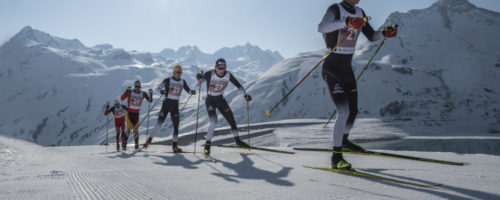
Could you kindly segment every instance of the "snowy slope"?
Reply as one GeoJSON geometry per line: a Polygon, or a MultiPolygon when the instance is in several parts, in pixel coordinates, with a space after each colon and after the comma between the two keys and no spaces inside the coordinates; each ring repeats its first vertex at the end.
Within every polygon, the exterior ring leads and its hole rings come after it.
{"type": "MultiPolygon", "coordinates": [[[[183,58],[177,56],[174,60],[160,59],[148,52],[131,51],[115,48],[108,44],[97,45],[93,47],[86,47],[76,39],[70,40],[59,38],[34,29],[28,26],[24,28],[7,42],[0,47],[0,89],[6,93],[0,97],[3,114],[0,118],[0,125],[3,134],[11,135],[45,145],[60,145],[97,144],[105,141],[106,125],[106,118],[102,115],[105,103],[119,97],[127,86],[131,86],[133,82],[138,79],[142,81],[144,90],[155,87],[165,78],[171,75],[174,64],[182,64],[184,69],[183,78],[189,83],[195,84],[194,73],[207,69],[197,64],[203,63],[211,68],[216,56],[210,55],[210,61],[196,62],[195,54],[186,53],[183,58]],[[190,59],[194,62],[183,62],[190,59]]],[[[239,64],[244,65],[250,65],[255,62],[261,63],[260,67],[269,67],[274,63],[268,57],[277,56],[275,62],[279,61],[279,54],[267,51],[258,55],[271,54],[260,61],[257,55],[239,64]]],[[[254,55],[247,52],[239,50],[232,55],[242,57],[254,55]]],[[[114,132],[112,119],[110,119],[109,133],[114,132]]],[[[251,49],[261,50],[256,47],[249,45],[245,46],[251,49]]],[[[146,110],[147,102],[142,109],[146,110]]],[[[142,115],[147,114],[143,110],[142,115]]],[[[247,80],[241,79],[243,83],[247,80]]],[[[183,100],[188,96],[184,95],[183,100]]]]}
{"type": "MultiPolygon", "coordinates": [[[[102,146],[41,147],[33,144],[0,136],[0,199],[496,199],[500,198],[498,187],[500,158],[496,156],[477,154],[434,153],[401,151],[395,153],[439,159],[471,162],[470,166],[450,166],[393,159],[346,155],[347,159],[361,171],[392,178],[424,184],[443,184],[435,188],[429,189],[384,182],[304,168],[302,165],[329,167],[329,154],[306,152],[298,152],[294,155],[258,151],[238,150],[214,147],[212,155],[218,159],[217,163],[208,162],[198,153],[173,154],[168,147],[161,145],[152,145],[147,153],[130,151],[123,153],[117,153],[102,146]]],[[[190,151],[194,146],[184,146],[185,150],[190,151]]]]}
{"type": "MultiPolygon", "coordinates": [[[[429,132],[433,130],[442,134],[463,134],[498,133],[500,129],[500,85],[498,81],[500,51],[497,50],[500,45],[500,40],[492,39],[499,30],[500,14],[474,6],[465,0],[455,1],[439,0],[429,8],[409,11],[408,13],[392,13],[385,24],[399,24],[399,36],[388,40],[358,84],[359,88],[359,104],[361,116],[377,117],[386,120],[396,120],[411,124],[417,128],[422,127],[429,132]],[[447,133],[442,131],[442,127],[454,126],[447,133]]],[[[263,114],[276,103],[320,60],[325,51],[317,51],[300,54],[276,64],[256,81],[247,85],[248,91],[255,99],[251,106],[253,122],[260,122],[268,120],[302,118],[328,118],[335,109],[322,79],[320,67],[306,80],[268,117],[263,114]]],[[[367,42],[359,45],[353,61],[356,76],[366,64],[380,42],[369,43],[367,42]]],[[[246,106],[238,96],[230,102],[235,113],[246,113],[246,106]]],[[[246,116],[238,115],[238,121],[246,121],[246,116]]],[[[237,95],[236,91],[226,96],[230,99],[237,95]]],[[[409,134],[425,134],[419,130],[409,134]]]]}

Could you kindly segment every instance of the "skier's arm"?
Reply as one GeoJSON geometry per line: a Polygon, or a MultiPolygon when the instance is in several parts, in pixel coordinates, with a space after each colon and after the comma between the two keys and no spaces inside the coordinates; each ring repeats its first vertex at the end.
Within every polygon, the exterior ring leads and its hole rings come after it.
{"type": "Polygon", "coordinates": [[[128,111],[128,107],[124,105],[121,105],[124,110],[127,111],[128,111]]]}
{"type": "Polygon", "coordinates": [[[346,19],[340,19],[340,13],[338,5],[332,5],[327,11],[323,17],[322,20],[318,26],[318,32],[323,33],[329,33],[343,28],[347,25],[346,23],[346,19]]]}
{"type": "Polygon", "coordinates": [[[153,101],[152,96],[151,94],[151,98],[146,92],[143,91],[143,98],[144,98],[151,103],[153,101]]]}
{"type": "Polygon", "coordinates": [[[161,93],[161,90],[167,90],[165,89],[169,88],[169,78],[165,78],[167,79],[164,79],[160,85],[159,84],[155,90],[157,90],[155,91],[161,93]]]}
{"type": "Polygon", "coordinates": [[[190,87],[188,85],[184,79],[183,81],[183,87],[186,92],[190,93],[191,91],[190,87]]]}
{"type": "MultiPolygon", "coordinates": [[[[366,22],[365,26],[362,29],[363,34],[366,36],[369,41],[376,41],[384,38],[382,31],[375,31],[369,23],[370,22],[366,22]]],[[[363,17],[366,17],[366,15],[363,10],[363,17]]]]}
{"type": "Polygon", "coordinates": [[[130,87],[128,87],[124,93],[122,95],[120,99],[122,101],[126,99],[129,95],[131,91],[130,87]]]}
{"type": "Polygon", "coordinates": [[[110,112],[114,112],[114,107],[110,108],[112,109],[106,109],[105,113],[104,114],[106,117],[110,112]]]}
{"type": "Polygon", "coordinates": [[[240,89],[240,93],[241,92],[245,95],[246,95],[246,91],[245,90],[241,85],[231,73],[230,74],[230,79],[229,77],[230,82],[238,88],[239,91],[240,89]]]}

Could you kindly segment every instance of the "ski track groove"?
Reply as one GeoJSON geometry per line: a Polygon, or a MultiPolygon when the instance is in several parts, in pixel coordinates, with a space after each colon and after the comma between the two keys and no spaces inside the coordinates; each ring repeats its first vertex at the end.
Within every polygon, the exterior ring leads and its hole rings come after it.
{"type": "Polygon", "coordinates": [[[174,187],[170,187],[169,185],[158,185],[140,181],[121,172],[109,170],[98,170],[94,171],[76,171],[69,176],[68,182],[72,190],[74,190],[77,199],[146,199],[201,199],[205,197],[204,195],[194,194],[186,194],[174,187]]]}

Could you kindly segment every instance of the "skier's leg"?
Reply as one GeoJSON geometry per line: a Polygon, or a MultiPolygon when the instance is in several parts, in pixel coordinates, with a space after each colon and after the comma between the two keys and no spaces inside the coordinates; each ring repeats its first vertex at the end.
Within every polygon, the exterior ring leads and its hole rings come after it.
{"type": "Polygon", "coordinates": [[[208,115],[210,120],[210,124],[207,131],[206,138],[206,143],[204,149],[204,154],[209,155],[210,153],[211,144],[211,140],[213,136],[215,127],[216,127],[218,120],[216,112],[216,108],[211,97],[209,95],[206,100],[206,106],[208,115]]]}
{"type": "Polygon", "coordinates": [[[349,114],[349,103],[346,94],[344,90],[344,86],[339,79],[335,74],[331,72],[323,71],[323,77],[326,83],[329,90],[330,96],[335,105],[337,110],[337,114],[336,119],[334,125],[333,133],[334,147],[341,147],[342,145],[343,134],[349,114]]]}
{"type": "Polygon", "coordinates": [[[249,145],[242,141],[239,137],[238,131],[236,123],[234,119],[234,116],[231,109],[227,103],[225,99],[222,99],[221,103],[220,101],[217,107],[221,113],[228,122],[231,128],[231,131],[235,140],[236,145],[240,147],[250,147],[249,145]]]}
{"type": "Polygon", "coordinates": [[[173,146],[172,147],[174,152],[182,152],[182,149],[178,147],[178,132],[180,120],[178,105],[174,106],[176,107],[172,107],[171,117],[173,125],[174,130],[172,138],[173,144],[173,146]]]}
{"type": "Polygon", "coordinates": [[[323,78],[326,83],[329,90],[330,96],[335,105],[337,109],[337,114],[336,119],[334,125],[333,135],[334,145],[331,160],[331,164],[332,168],[347,169],[351,168],[351,165],[343,159],[342,149],[342,145],[343,135],[348,116],[349,116],[349,107],[347,97],[345,92],[344,87],[339,78],[339,77],[332,72],[327,70],[323,70],[323,78]]]}
{"type": "Polygon", "coordinates": [[[207,141],[211,141],[212,138],[214,133],[215,128],[218,122],[218,120],[215,106],[206,104],[207,110],[207,112],[210,120],[210,124],[207,131],[206,139],[207,141]]]}

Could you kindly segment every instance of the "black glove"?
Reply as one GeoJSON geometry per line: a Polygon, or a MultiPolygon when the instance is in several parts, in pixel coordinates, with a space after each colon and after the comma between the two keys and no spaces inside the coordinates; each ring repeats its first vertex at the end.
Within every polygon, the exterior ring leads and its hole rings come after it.
{"type": "Polygon", "coordinates": [[[197,73],[196,78],[198,81],[202,80],[203,78],[203,74],[201,73],[197,73]]]}
{"type": "Polygon", "coordinates": [[[191,95],[195,95],[196,94],[196,90],[192,90],[190,91],[191,95]]]}
{"type": "Polygon", "coordinates": [[[106,106],[106,110],[109,110],[109,102],[106,106]]]}
{"type": "Polygon", "coordinates": [[[244,96],[245,100],[250,101],[252,100],[251,96],[247,94],[244,96]]]}
{"type": "Polygon", "coordinates": [[[160,92],[163,96],[166,92],[165,90],[160,90],[160,92]]]}
{"type": "Polygon", "coordinates": [[[154,92],[153,91],[152,89],[149,89],[149,93],[150,95],[154,92]]]}
{"type": "Polygon", "coordinates": [[[131,92],[131,87],[129,87],[131,86],[127,87],[126,92],[129,93],[131,92]]]}

